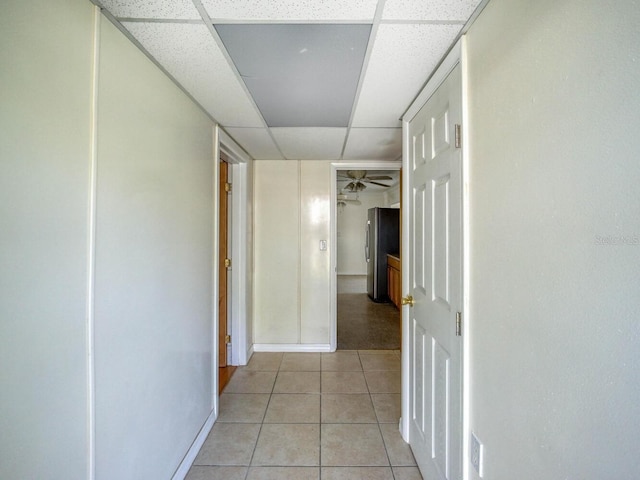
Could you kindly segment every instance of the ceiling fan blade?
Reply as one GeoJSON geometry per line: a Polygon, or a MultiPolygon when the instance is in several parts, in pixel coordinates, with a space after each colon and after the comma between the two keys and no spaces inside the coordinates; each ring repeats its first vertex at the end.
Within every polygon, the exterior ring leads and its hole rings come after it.
{"type": "Polygon", "coordinates": [[[391,177],[387,175],[378,175],[376,176],[368,176],[364,179],[365,181],[378,180],[392,180],[392,177],[391,177]]]}
{"type": "Polygon", "coordinates": [[[367,183],[369,183],[380,186],[386,187],[387,188],[392,186],[390,185],[383,184],[375,181],[374,181],[370,181],[367,183]]]}

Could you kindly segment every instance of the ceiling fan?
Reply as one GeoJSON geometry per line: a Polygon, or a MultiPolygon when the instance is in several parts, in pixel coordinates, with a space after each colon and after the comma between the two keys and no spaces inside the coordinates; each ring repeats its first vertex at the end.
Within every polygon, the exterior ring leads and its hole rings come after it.
{"type": "Polygon", "coordinates": [[[346,176],[339,172],[338,175],[338,181],[349,181],[342,189],[351,192],[359,192],[363,190],[367,187],[366,183],[370,183],[376,185],[384,187],[390,187],[391,185],[380,183],[379,180],[394,180],[389,175],[367,175],[367,170],[346,170],[346,176]]]}

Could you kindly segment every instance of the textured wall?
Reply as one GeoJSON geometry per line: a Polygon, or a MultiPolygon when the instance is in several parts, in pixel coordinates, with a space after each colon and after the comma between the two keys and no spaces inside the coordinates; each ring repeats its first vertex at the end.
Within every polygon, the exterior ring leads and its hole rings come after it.
{"type": "Polygon", "coordinates": [[[214,244],[213,233],[214,172],[212,123],[194,104],[107,20],[103,18],[101,34],[98,122],[97,226],[95,295],[96,477],[100,479],[168,478],[172,474],[212,410],[212,272],[214,244]]]}
{"type": "Polygon", "coordinates": [[[85,0],[68,0],[56,2],[4,2],[0,7],[0,99],[0,351],[0,478],[83,479],[90,477],[92,421],[95,417],[96,479],[171,478],[212,409],[212,270],[213,232],[212,122],[104,18],[100,30],[94,28],[96,7],[85,0]],[[99,89],[93,94],[94,36],[99,33],[99,89]],[[92,181],[92,131],[97,139],[97,190],[92,181]],[[96,241],[90,245],[92,211],[89,200],[96,194],[96,241]],[[95,130],[92,121],[92,105],[96,96],[99,108],[95,130]],[[95,276],[91,277],[91,246],[96,251],[95,276]],[[95,359],[95,376],[91,368],[88,353],[95,359]],[[91,399],[93,380],[95,384],[95,404],[91,399]]]}
{"type": "Polygon", "coordinates": [[[471,295],[470,302],[471,359],[471,427],[486,446],[486,479],[578,479],[635,478],[640,467],[636,449],[640,442],[637,420],[640,416],[640,323],[638,317],[640,246],[640,203],[638,184],[640,177],[640,99],[637,86],[640,70],[638,49],[640,13],[637,2],[492,0],[468,33],[469,78],[471,295]]]}
{"type": "Polygon", "coordinates": [[[0,432],[0,478],[84,479],[87,471],[86,445],[87,413],[85,313],[86,309],[90,138],[91,76],[93,8],[87,1],[33,2],[10,1],[0,3],[0,222],[0,432]]]}

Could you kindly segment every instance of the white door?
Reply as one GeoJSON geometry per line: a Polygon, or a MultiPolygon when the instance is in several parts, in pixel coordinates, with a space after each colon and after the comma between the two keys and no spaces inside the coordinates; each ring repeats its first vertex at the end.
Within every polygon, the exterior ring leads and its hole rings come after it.
{"type": "Polygon", "coordinates": [[[462,479],[462,340],[457,331],[457,314],[462,308],[462,155],[461,148],[456,148],[456,126],[462,123],[460,66],[458,64],[409,124],[409,151],[407,180],[409,184],[408,214],[409,276],[408,294],[414,298],[414,306],[404,306],[404,314],[409,316],[409,431],[409,441],[423,476],[427,479],[462,479]]]}

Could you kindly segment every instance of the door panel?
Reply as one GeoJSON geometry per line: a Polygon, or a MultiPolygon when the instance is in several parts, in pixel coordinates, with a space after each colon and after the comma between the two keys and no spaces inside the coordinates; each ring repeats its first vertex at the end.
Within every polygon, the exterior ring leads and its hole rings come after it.
{"type": "Polygon", "coordinates": [[[432,257],[431,261],[432,269],[431,275],[432,295],[432,300],[442,302],[448,306],[449,304],[449,254],[448,250],[449,244],[449,224],[448,226],[449,212],[450,176],[447,175],[432,182],[432,197],[431,208],[432,206],[431,218],[433,219],[431,244],[432,246],[432,257]]]}
{"type": "Polygon", "coordinates": [[[461,151],[452,140],[452,133],[462,120],[460,67],[457,66],[409,124],[410,145],[409,162],[412,168],[408,175],[410,197],[409,252],[414,257],[408,260],[411,294],[414,298],[414,306],[407,309],[412,327],[410,333],[410,407],[411,415],[409,437],[410,443],[423,477],[438,480],[462,478],[461,337],[456,336],[456,313],[462,309],[462,245],[461,240],[462,210],[462,192],[461,151]]]}
{"type": "Polygon", "coordinates": [[[227,316],[228,312],[228,281],[227,268],[225,264],[225,260],[228,256],[228,193],[225,188],[228,181],[228,165],[225,161],[220,161],[219,190],[219,207],[220,211],[219,230],[219,299],[218,303],[219,323],[219,367],[227,367],[227,343],[226,338],[228,334],[227,326],[228,320],[227,316]]]}

